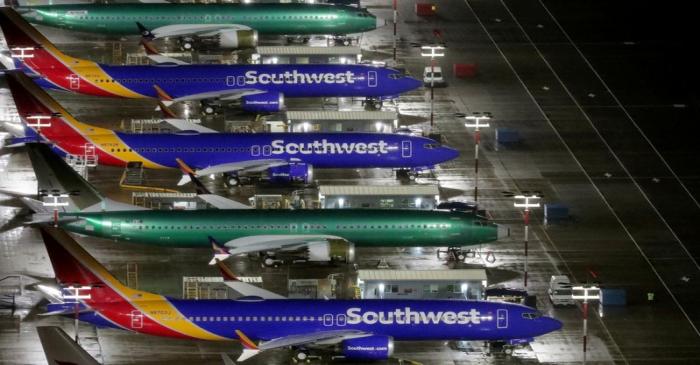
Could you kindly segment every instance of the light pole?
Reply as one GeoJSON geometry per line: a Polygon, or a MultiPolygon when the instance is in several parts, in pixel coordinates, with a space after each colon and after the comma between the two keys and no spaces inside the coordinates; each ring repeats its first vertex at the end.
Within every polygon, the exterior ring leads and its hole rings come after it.
{"type": "Polygon", "coordinates": [[[519,208],[524,208],[524,248],[525,252],[524,269],[524,287],[527,291],[528,279],[528,252],[530,208],[535,208],[540,207],[539,199],[540,199],[542,195],[532,194],[530,195],[515,195],[514,198],[516,200],[514,203],[514,207],[519,208]]]}
{"type": "Polygon", "coordinates": [[[595,285],[589,285],[587,284],[582,286],[576,286],[572,287],[572,299],[577,300],[583,300],[583,358],[582,364],[586,365],[587,343],[587,331],[588,309],[588,300],[600,300],[600,288],[595,285]]]}
{"type": "Polygon", "coordinates": [[[490,127],[489,122],[481,123],[482,120],[487,120],[491,119],[490,113],[485,113],[482,115],[478,113],[474,113],[474,115],[465,117],[466,120],[471,121],[471,123],[468,122],[463,125],[468,128],[474,128],[475,130],[474,136],[475,144],[475,159],[474,192],[474,202],[478,204],[478,176],[479,158],[480,136],[480,128],[485,128],[490,127]]]}
{"type": "Polygon", "coordinates": [[[393,60],[396,61],[397,53],[397,1],[399,0],[393,0],[393,53],[393,60]]]}
{"type": "Polygon", "coordinates": [[[434,85],[435,77],[434,73],[435,63],[435,57],[441,57],[445,56],[445,47],[441,46],[433,45],[427,46],[421,46],[421,56],[426,57],[430,57],[431,64],[430,65],[431,69],[430,76],[430,125],[432,130],[434,123],[434,85]]]}

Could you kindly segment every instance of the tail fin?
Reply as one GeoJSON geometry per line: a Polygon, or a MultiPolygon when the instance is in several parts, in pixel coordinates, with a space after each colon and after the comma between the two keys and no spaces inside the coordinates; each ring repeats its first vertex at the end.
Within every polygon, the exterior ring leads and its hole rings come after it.
{"type": "Polygon", "coordinates": [[[229,258],[231,256],[227,248],[220,246],[216,240],[212,236],[208,236],[209,240],[212,246],[214,253],[212,260],[209,263],[209,265],[214,265],[229,258]]]}
{"type": "Polygon", "coordinates": [[[106,129],[92,126],[78,121],[30,78],[19,70],[6,71],[6,79],[17,108],[18,114],[23,124],[50,141],[55,143],[66,152],[81,155],[86,152],[80,146],[81,139],[86,145],[92,143],[86,136],[95,135],[103,135],[111,133],[106,129]],[[66,140],[72,140],[71,144],[66,144],[66,140]]]}
{"type": "Polygon", "coordinates": [[[119,282],[103,265],[98,262],[71,237],[64,231],[58,228],[42,226],[40,231],[48,253],[58,283],[62,285],[83,286],[91,287],[90,294],[90,299],[86,300],[87,304],[92,307],[96,304],[108,302],[120,302],[134,295],[136,291],[128,288],[119,282]]]}
{"type": "Polygon", "coordinates": [[[42,70],[47,70],[52,69],[52,72],[59,72],[62,70],[70,70],[67,64],[77,65],[83,62],[93,62],[78,59],[66,55],[61,52],[45,37],[33,27],[14,9],[8,7],[4,7],[0,9],[0,24],[6,40],[9,51],[10,50],[12,58],[18,61],[35,73],[40,74],[42,70]]]}
{"type": "Polygon", "coordinates": [[[78,365],[100,365],[93,357],[66,334],[60,327],[52,326],[39,326],[37,330],[41,343],[49,365],[73,364],[78,365]]]}

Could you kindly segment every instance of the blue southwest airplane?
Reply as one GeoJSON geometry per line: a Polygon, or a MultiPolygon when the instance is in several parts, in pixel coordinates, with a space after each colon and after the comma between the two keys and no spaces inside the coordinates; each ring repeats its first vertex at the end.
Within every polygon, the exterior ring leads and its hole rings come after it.
{"type": "MultiPolygon", "coordinates": [[[[179,168],[178,160],[193,168],[194,175],[225,174],[228,185],[237,185],[241,178],[257,173],[267,172],[269,180],[276,183],[289,182],[310,182],[314,168],[395,168],[423,170],[456,157],[458,152],[428,138],[395,134],[371,133],[202,133],[195,131],[184,131],[176,133],[123,133],[82,123],[75,119],[44,90],[36,85],[29,77],[19,70],[5,72],[8,85],[14,98],[18,113],[27,130],[25,141],[42,138],[54,144],[54,150],[61,154],[83,155],[93,150],[102,165],[123,166],[131,162],[140,162],[143,167],[152,169],[179,168]]],[[[183,174],[182,184],[190,181],[190,174],[183,174]]]]}
{"type": "Polygon", "coordinates": [[[246,296],[236,300],[188,300],[171,298],[129,288],[123,285],[63,230],[51,227],[40,227],[41,232],[58,282],[62,287],[62,292],[72,294],[76,300],[60,300],[67,295],[54,295],[47,314],[72,316],[77,310],[79,319],[93,324],[146,334],[174,338],[219,341],[239,340],[245,348],[237,361],[242,361],[266,350],[290,347],[305,350],[325,346],[339,345],[341,353],[350,360],[377,360],[390,358],[393,348],[393,341],[452,340],[507,341],[514,344],[524,344],[536,337],[560,329],[562,325],[558,320],[543,316],[535,309],[520,305],[502,302],[450,300],[317,300],[287,299],[273,293],[266,299],[265,290],[239,281],[238,288],[251,287],[249,292],[260,296],[246,296]]]}
{"type": "Polygon", "coordinates": [[[284,108],[284,98],[325,97],[365,97],[373,100],[391,98],[419,87],[421,82],[395,69],[368,65],[185,65],[170,62],[160,65],[106,65],[65,55],[11,8],[0,8],[0,24],[16,67],[36,77],[39,84],[43,87],[91,95],[111,97],[160,99],[166,103],[185,101],[202,101],[206,106],[218,102],[240,100],[242,109],[252,112],[275,112],[284,108]]]}

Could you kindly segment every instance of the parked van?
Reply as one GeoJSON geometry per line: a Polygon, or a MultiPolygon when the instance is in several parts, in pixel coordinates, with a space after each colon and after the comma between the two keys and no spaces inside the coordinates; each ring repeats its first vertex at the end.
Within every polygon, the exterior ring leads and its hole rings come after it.
{"type": "Polygon", "coordinates": [[[548,292],[549,297],[554,306],[558,306],[573,305],[576,303],[572,297],[572,285],[570,279],[565,275],[552,275],[550,279],[550,283],[549,287],[548,292]]]}

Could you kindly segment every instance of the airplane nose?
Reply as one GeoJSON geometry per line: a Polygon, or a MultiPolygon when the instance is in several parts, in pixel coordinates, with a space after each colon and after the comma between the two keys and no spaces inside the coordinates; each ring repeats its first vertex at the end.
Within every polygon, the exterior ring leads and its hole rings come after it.
{"type": "Polygon", "coordinates": [[[445,154],[445,161],[448,161],[457,158],[459,155],[459,151],[458,151],[455,149],[448,147],[443,147],[445,151],[444,156],[445,154]]]}
{"type": "Polygon", "coordinates": [[[543,323],[543,328],[547,331],[543,333],[547,333],[555,331],[556,331],[562,328],[563,326],[562,322],[556,319],[549,317],[542,317],[541,319],[543,323]]]}
{"type": "Polygon", "coordinates": [[[497,228],[497,238],[498,240],[510,237],[510,228],[503,225],[498,225],[497,228]]]}

